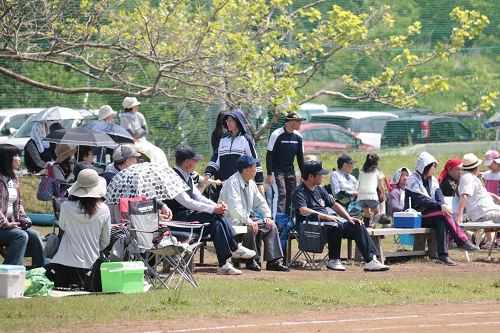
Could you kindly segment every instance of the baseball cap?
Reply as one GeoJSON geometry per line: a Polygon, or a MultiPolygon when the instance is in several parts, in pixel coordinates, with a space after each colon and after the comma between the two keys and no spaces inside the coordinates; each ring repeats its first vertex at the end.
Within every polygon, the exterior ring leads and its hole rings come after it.
{"type": "Polygon", "coordinates": [[[113,158],[114,162],[122,162],[132,157],[139,157],[142,155],[136,151],[133,145],[121,145],[117,147],[116,147],[113,153],[113,158]]]}
{"type": "Polygon", "coordinates": [[[294,121],[292,120],[299,121],[304,121],[307,119],[305,118],[301,118],[300,115],[295,112],[289,112],[286,116],[286,121],[294,121]]]}
{"type": "Polygon", "coordinates": [[[350,155],[344,154],[338,158],[338,165],[342,165],[346,163],[355,163],[359,162],[357,160],[353,160],[350,155]]]}
{"type": "Polygon", "coordinates": [[[329,173],[329,171],[325,169],[323,169],[321,161],[310,161],[305,163],[304,162],[303,170],[302,174],[318,174],[325,175],[329,173]]]}
{"type": "Polygon", "coordinates": [[[251,156],[247,154],[240,156],[238,160],[237,161],[236,166],[239,171],[241,171],[255,163],[261,162],[263,160],[261,159],[255,159],[251,156]]]}
{"type": "Polygon", "coordinates": [[[485,160],[484,165],[487,166],[491,165],[492,162],[496,159],[500,157],[500,155],[497,151],[493,150],[488,150],[485,155],[485,160]]]}
{"type": "Polygon", "coordinates": [[[176,160],[183,161],[188,159],[199,160],[203,160],[204,156],[199,154],[196,154],[193,148],[189,146],[182,146],[177,149],[175,156],[176,160]]]}

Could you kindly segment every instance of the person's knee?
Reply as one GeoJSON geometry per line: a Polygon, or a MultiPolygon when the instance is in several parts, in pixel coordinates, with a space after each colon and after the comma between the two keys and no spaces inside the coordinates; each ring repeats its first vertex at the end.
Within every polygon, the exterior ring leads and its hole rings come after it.
{"type": "Polygon", "coordinates": [[[28,233],[20,229],[13,229],[13,234],[12,243],[23,243],[27,244],[29,237],[28,233]]]}

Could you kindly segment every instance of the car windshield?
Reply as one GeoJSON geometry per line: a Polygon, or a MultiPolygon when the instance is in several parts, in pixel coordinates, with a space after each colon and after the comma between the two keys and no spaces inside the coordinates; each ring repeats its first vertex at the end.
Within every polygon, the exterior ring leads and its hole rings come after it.
{"type": "MultiPolygon", "coordinates": [[[[34,125],[37,122],[33,122],[28,120],[20,129],[18,133],[14,136],[17,138],[30,137],[31,135],[31,130],[34,125]]],[[[55,121],[47,121],[47,126],[49,126],[54,123],[59,122],[62,126],[64,128],[70,128],[74,120],[70,119],[67,120],[55,121]]]]}

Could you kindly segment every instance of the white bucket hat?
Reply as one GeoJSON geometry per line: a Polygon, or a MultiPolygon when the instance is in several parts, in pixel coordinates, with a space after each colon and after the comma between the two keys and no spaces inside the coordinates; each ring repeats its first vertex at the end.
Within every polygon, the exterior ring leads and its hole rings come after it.
{"type": "Polygon", "coordinates": [[[106,180],[98,175],[96,171],[92,169],[83,169],[78,175],[77,182],[68,189],[68,194],[79,197],[88,197],[99,198],[103,197],[106,193],[106,180]]]}
{"type": "Polygon", "coordinates": [[[98,120],[100,121],[105,119],[111,115],[113,114],[115,115],[118,113],[114,111],[113,110],[109,105],[103,105],[99,110],[99,116],[98,120]]]}
{"type": "Polygon", "coordinates": [[[126,97],[123,101],[122,105],[123,105],[124,108],[131,108],[137,105],[138,105],[142,104],[134,97],[126,97]]]}

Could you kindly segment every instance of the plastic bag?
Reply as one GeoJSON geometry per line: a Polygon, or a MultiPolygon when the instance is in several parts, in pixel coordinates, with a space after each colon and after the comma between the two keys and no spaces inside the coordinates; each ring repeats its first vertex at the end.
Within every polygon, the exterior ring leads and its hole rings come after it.
{"type": "Polygon", "coordinates": [[[27,289],[24,296],[51,296],[51,291],[54,287],[54,283],[48,279],[45,275],[46,270],[42,267],[36,268],[28,271],[26,275],[25,279],[29,280],[31,284],[27,289]]]}

